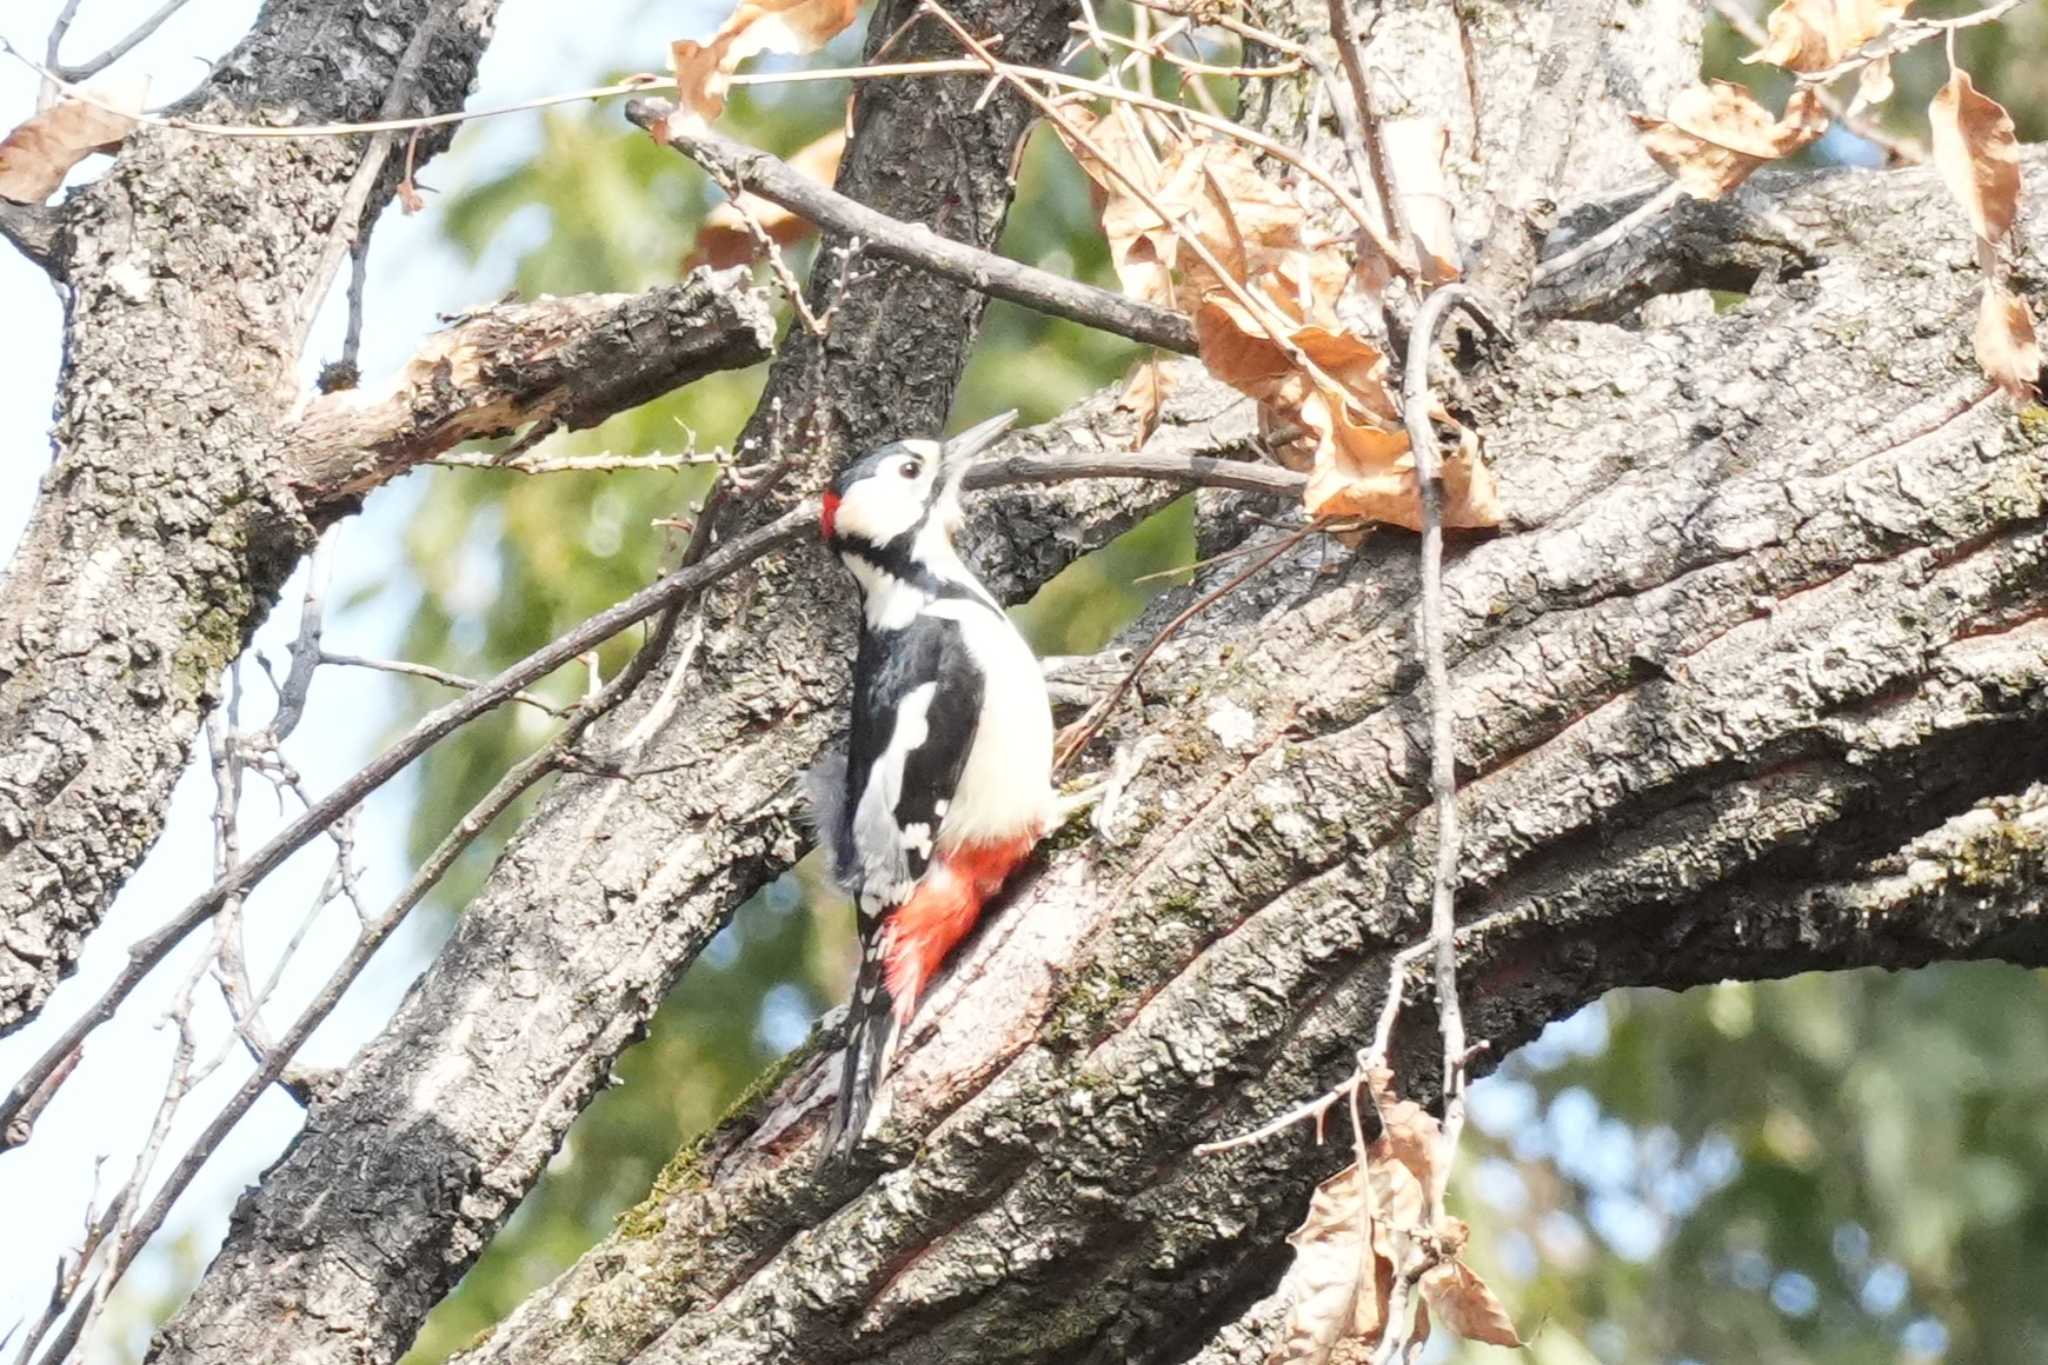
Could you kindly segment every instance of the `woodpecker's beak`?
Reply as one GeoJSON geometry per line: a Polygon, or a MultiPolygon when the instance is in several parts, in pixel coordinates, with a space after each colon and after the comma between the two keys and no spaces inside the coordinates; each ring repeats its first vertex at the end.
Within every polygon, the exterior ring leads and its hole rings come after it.
{"type": "Polygon", "coordinates": [[[986,420],[953,437],[942,445],[941,463],[948,477],[956,481],[968,465],[991,446],[1012,426],[1018,415],[1014,409],[986,420]]]}
{"type": "Polygon", "coordinates": [[[1017,418],[1017,412],[1013,410],[979,423],[945,442],[941,445],[939,478],[933,489],[931,507],[936,518],[949,538],[960,531],[963,520],[959,494],[965,474],[981,454],[996,442],[1017,418]]]}

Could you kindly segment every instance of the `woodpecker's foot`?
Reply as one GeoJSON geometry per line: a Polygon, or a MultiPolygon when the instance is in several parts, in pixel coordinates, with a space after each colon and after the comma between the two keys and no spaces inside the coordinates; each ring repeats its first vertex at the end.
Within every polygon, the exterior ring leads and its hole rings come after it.
{"type": "Polygon", "coordinates": [[[1148,735],[1114,752],[1109,773],[1085,779],[1056,798],[1053,825],[1054,830],[1062,829],[1084,813],[1090,814],[1093,830],[1106,841],[1115,839],[1124,811],[1123,796],[1160,741],[1156,735],[1148,735]]]}

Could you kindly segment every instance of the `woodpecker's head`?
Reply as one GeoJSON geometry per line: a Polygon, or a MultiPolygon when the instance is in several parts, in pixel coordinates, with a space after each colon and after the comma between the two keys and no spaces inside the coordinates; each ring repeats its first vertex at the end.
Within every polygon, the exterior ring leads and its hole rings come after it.
{"type": "Polygon", "coordinates": [[[981,423],[944,442],[913,438],[891,443],[850,463],[824,493],[821,529],[824,539],[842,555],[863,553],[871,557],[905,555],[922,559],[921,548],[949,547],[961,523],[960,484],[968,468],[1012,423],[1017,415],[1013,410],[981,423]]]}

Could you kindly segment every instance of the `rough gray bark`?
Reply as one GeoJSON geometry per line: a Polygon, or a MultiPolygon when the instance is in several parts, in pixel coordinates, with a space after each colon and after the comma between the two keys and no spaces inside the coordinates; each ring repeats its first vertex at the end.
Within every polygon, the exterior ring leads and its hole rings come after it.
{"type": "MultiPolygon", "coordinates": [[[[1977,283],[1965,230],[1932,172],[1793,176],[1775,187],[1785,219],[1808,234],[1814,267],[1724,315],[1668,328],[1553,320],[1468,382],[1515,521],[1505,536],[1465,545],[1446,569],[1465,834],[1462,958],[1472,1029],[1499,1055],[1602,990],[1985,955],[2048,964],[2048,925],[2039,908],[2048,730],[2048,426],[1989,394],[1966,343],[1977,283]]],[[[1388,958],[1427,923],[1430,824],[1412,621],[1412,540],[1384,535],[1327,580],[1310,549],[1155,666],[1164,699],[1119,737],[1153,752],[1105,837],[1068,840],[934,995],[911,1032],[873,1170],[823,1183],[809,1169],[832,1073],[814,1059],[672,1172],[645,1207],[468,1358],[479,1361],[1257,1361],[1271,1345],[1278,1249],[1312,1182],[1345,1157],[1297,1134],[1211,1158],[1190,1155],[1194,1143],[1251,1126],[1345,1073],[1384,993],[1388,958]]],[[[1434,1044],[1425,989],[1408,1022],[1424,1059],[1434,1044]]]]}
{"type": "MultiPolygon", "coordinates": [[[[109,173],[55,210],[10,211],[18,222],[62,225],[44,236],[69,287],[52,464],[20,548],[0,584],[0,1032],[16,1026],[42,1003],[160,829],[163,809],[224,673],[312,538],[313,528],[282,479],[272,438],[296,397],[296,351],[339,261],[331,245],[357,227],[337,219],[351,208],[365,226],[388,199],[396,172],[349,200],[362,149],[352,141],[226,141],[138,128],[109,173]]],[[[413,0],[339,9],[327,0],[273,0],[251,32],[180,110],[203,120],[350,120],[376,116],[421,26],[437,26],[413,57],[408,110],[459,106],[489,35],[496,0],[413,0]]],[[[447,135],[422,141],[423,156],[444,146],[447,135]]]]}

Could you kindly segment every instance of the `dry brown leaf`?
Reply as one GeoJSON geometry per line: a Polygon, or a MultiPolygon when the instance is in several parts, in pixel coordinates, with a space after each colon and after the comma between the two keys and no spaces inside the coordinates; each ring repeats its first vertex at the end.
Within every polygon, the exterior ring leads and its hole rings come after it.
{"type": "Polygon", "coordinates": [[[1973,339],[1976,358],[1988,377],[2017,401],[2026,402],[2035,397],[2043,362],[2029,305],[2023,297],[1994,284],[1986,284],[1973,339]]]}
{"type": "Polygon", "coordinates": [[[730,78],[744,59],[765,51],[795,54],[813,52],[851,24],[859,11],[859,0],[743,0],[707,44],[682,39],[671,44],[671,60],[675,70],[679,116],[709,122],[722,114],[730,78]]]}
{"type": "Polygon", "coordinates": [[[1394,196],[1422,254],[1422,265],[1427,279],[1434,284],[1456,278],[1461,273],[1460,254],[1454,231],[1453,204],[1446,181],[1444,161],[1449,147],[1449,131],[1441,121],[1428,118],[1396,118],[1380,123],[1380,139],[1385,149],[1394,196]]]}
{"type": "Polygon", "coordinates": [[[1424,1274],[1420,1283],[1423,1299],[1444,1326],[1465,1339],[1513,1348],[1524,1345],[1507,1311],[1483,1280],[1462,1263],[1454,1260],[1441,1263],[1424,1274]]]}
{"type": "Polygon", "coordinates": [[[1281,1285],[1291,1304],[1281,1338],[1267,1358],[1267,1365],[1321,1365],[1344,1358],[1339,1346],[1376,1345],[1384,1329],[1387,1302],[1392,1292],[1392,1268],[1376,1248],[1368,1255],[1365,1180],[1355,1163],[1316,1187],[1302,1225],[1289,1238],[1295,1257],[1281,1285]]]}
{"type": "Polygon", "coordinates": [[[1977,91],[1968,72],[1957,66],[1929,106],[1933,160],[1946,186],[1967,211],[1976,235],[1989,242],[1999,242],[2010,232],[2017,214],[2020,186],[2017,144],[2012,120],[2000,103],[1977,91]]]}
{"type": "Polygon", "coordinates": [[[1165,400],[1176,385],[1179,372],[1169,367],[1156,354],[1138,363],[1128,375],[1116,405],[1121,409],[1139,414],[1139,426],[1132,443],[1132,449],[1140,448],[1157,428],[1165,400]]]}
{"type": "Polygon", "coordinates": [[[1163,228],[1158,216],[1105,163],[1105,159],[1151,194],[1163,186],[1165,173],[1135,111],[1123,105],[1113,106],[1109,114],[1099,117],[1079,104],[1062,108],[1062,118],[1054,121],[1053,128],[1092,183],[1113,266],[1123,290],[1131,296],[1168,307],[1173,306],[1172,243],[1168,241],[1163,255],[1157,235],[1163,228]]]}
{"type": "MultiPolygon", "coordinates": [[[[1348,407],[1319,392],[1301,405],[1302,419],[1321,437],[1303,502],[1312,515],[1330,518],[1364,518],[1420,530],[1420,489],[1405,431],[1387,429],[1377,421],[1360,421],[1348,407]]],[[[1503,511],[1495,479],[1478,454],[1476,436],[1463,434],[1459,449],[1443,459],[1442,525],[1449,528],[1491,528],[1501,525],[1503,511]]]]}
{"type": "MultiPolygon", "coordinates": [[[[685,272],[704,264],[720,270],[752,261],[757,244],[744,219],[750,215],[774,243],[786,247],[802,241],[816,233],[816,225],[778,204],[751,193],[742,193],[737,200],[718,204],[706,216],[698,231],[693,252],[683,263],[685,272]]],[[[792,154],[787,163],[809,178],[826,185],[833,184],[848,136],[843,125],[792,154]]]]}
{"type": "Polygon", "coordinates": [[[1743,60],[1750,63],[1771,63],[1796,72],[1818,72],[1834,66],[1885,30],[1908,9],[1912,0],[1786,0],[1768,17],[1768,45],[1743,60]]]}
{"type": "Polygon", "coordinates": [[[71,169],[93,152],[115,153],[135,124],[146,97],[148,80],[143,79],[86,91],[95,102],[69,97],[26,120],[0,141],[0,196],[19,203],[41,204],[56,192],[71,169]]]}
{"type": "Polygon", "coordinates": [[[1873,60],[1864,66],[1860,75],[1857,93],[1853,98],[1848,112],[1852,118],[1864,110],[1883,103],[1891,97],[1895,90],[1890,57],[1873,60]]]}
{"type": "Polygon", "coordinates": [[[1801,149],[1824,134],[1830,120],[1815,89],[1797,90],[1788,102],[1784,118],[1776,119],[1743,86],[1716,80],[1679,92],[1665,119],[1634,115],[1645,151],[1676,178],[1688,194],[1704,200],[1717,199],[1746,180],[1761,165],[1801,149]]]}
{"type": "Polygon", "coordinates": [[[1442,1134],[1440,1122],[1418,1103],[1398,1098],[1393,1088],[1393,1073],[1382,1066],[1367,1073],[1367,1082],[1382,1122],[1382,1131],[1368,1151],[1374,1161],[1393,1160],[1407,1168],[1425,1189],[1434,1186],[1442,1134]]]}

